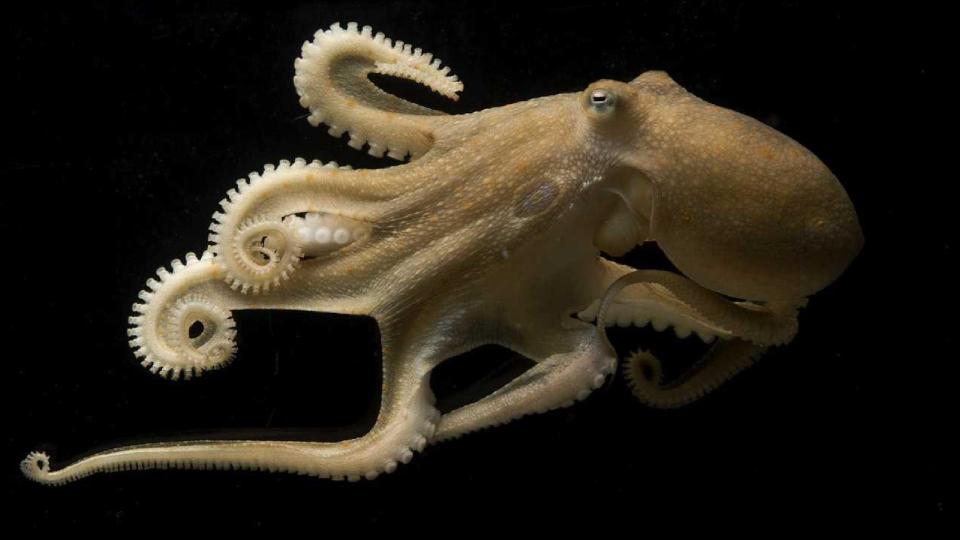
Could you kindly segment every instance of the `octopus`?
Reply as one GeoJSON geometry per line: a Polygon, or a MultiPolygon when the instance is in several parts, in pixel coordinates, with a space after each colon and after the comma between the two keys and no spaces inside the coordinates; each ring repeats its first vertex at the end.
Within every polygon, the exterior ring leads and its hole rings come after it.
{"type": "Polygon", "coordinates": [[[617,371],[618,356],[604,333],[607,325],[671,328],[678,339],[696,337],[711,345],[684,375],[665,381],[659,358],[641,349],[624,360],[624,377],[641,401],[653,407],[677,407],[698,399],[758,359],[769,348],[788,344],[798,331],[797,316],[809,297],[834,281],[860,251],[864,239],[852,201],[831,171],[805,147],[761,122],[697,98],[660,71],[647,71],[631,81],[599,80],[581,90],[454,116],[385,93],[367,76],[377,74],[409,79],[455,101],[464,85],[433,55],[350,22],[317,32],[295,62],[294,86],[313,126],[325,125],[334,137],[349,136],[349,146],[400,161],[395,166],[364,170],[301,159],[279,162],[236,182],[212,217],[208,248],[199,256],[189,253],[149,279],[129,317],[129,342],[140,363],[154,373],[172,379],[195,377],[228,364],[237,355],[233,310],[294,310],[371,316],[380,327],[382,354],[381,405],[373,427],[361,437],[338,442],[262,440],[197,440],[120,446],[54,469],[47,454],[33,451],[20,463],[24,475],[43,484],[62,484],[99,472],[159,468],[268,470],[353,481],[392,472],[427,445],[583,400],[617,371]],[[485,397],[442,415],[436,408],[429,375],[443,361],[489,343],[507,348],[533,360],[534,366],[485,397]],[[677,269],[633,269],[612,260],[645,243],[653,243],[677,269]]]}

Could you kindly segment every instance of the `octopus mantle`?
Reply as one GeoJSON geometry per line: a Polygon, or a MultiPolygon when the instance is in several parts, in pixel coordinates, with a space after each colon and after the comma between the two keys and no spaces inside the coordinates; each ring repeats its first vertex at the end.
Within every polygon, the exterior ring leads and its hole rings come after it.
{"type": "Polygon", "coordinates": [[[152,468],[237,468],[281,471],[352,480],[390,473],[431,443],[583,400],[616,371],[617,358],[603,331],[606,325],[671,327],[678,338],[700,339],[713,345],[686,375],[663,382],[658,358],[639,350],[625,361],[626,380],[644,403],[672,408],[695,400],[758,358],[767,347],[789,343],[797,329],[797,311],[807,297],[834,281],[860,249],[862,238],[855,211],[846,193],[824,164],[795,141],[750,118],[699,100],[661,72],[648,72],[627,83],[602,79],[582,90],[452,117],[383,92],[368,79],[370,73],[409,78],[455,101],[464,85],[429,53],[352,23],[317,32],[295,63],[294,85],[314,127],[324,124],[335,138],[349,133],[349,146],[402,161],[394,167],[366,171],[306,160],[282,161],[237,182],[214,212],[207,251],[177,260],[148,281],[128,321],[132,353],[152,372],[177,380],[225,366],[236,355],[233,309],[290,309],[373,316],[380,326],[383,352],[382,404],[374,427],[361,438],[334,443],[254,440],[185,441],[115,448],[53,470],[47,455],[34,451],[20,464],[27,477],[46,484],[59,484],[98,472],[152,468]],[[442,361],[485,344],[499,344],[529,357],[536,365],[489,396],[443,415],[434,408],[429,375],[442,361]],[[636,270],[609,260],[645,242],[655,242],[680,271],[636,270]]]}

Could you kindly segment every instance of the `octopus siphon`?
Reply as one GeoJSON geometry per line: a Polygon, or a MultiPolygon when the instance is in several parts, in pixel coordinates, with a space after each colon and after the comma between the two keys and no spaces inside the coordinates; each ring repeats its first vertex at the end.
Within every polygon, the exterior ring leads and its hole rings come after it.
{"type": "Polygon", "coordinates": [[[232,310],[281,309],[371,316],[379,326],[382,344],[382,397],[377,419],[368,434],[347,441],[199,440],[125,446],[97,453],[55,469],[45,453],[33,452],[20,464],[24,475],[43,484],[62,484],[99,472],[159,468],[276,470],[342,480],[372,479],[391,472],[430,444],[583,400],[617,370],[617,355],[604,333],[607,325],[646,326],[710,344],[705,354],[684,375],[665,382],[659,358],[641,349],[625,359],[623,372],[635,395],[651,407],[676,407],[698,399],[759,358],[768,348],[789,343],[797,332],[797,315],[809,296],[836,280],[860,251],[864,238],[851,200],[832,172],[805,147],[761,122],[696,98],[661,71],[647,71],[631,81],[599,80],[579,91],[453,116],[412,103],[379,89],[367,76],[375,73],[411,80],[455,101],[463,83],[430,54],[351,22],[316,32],[295,62],[294,86],[313,126],[325,125],[332,136],[349,135],[349,146],[400,161],[395,167],[365,170],[300,159],[279,162],[236,182],[213,215],[208,248],[199,256],[189,253],[148,279],[129,319],[128,338],[134,354],[149,371],[173,379],[195,377],[228,364],[237,354],[232,310]],[[534,361],[532,368],[484,398],[444,414],[438,412],[430,385],[431,371],[445,360],[489,343],[505,347],[534,361]],[[631,268],[611,260],[646,242],[655,243],[678,271],[631,268]]]}

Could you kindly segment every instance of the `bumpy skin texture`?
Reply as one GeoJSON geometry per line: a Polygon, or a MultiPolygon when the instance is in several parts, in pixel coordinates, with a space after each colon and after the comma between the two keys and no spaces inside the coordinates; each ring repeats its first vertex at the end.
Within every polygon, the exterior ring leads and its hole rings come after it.
{"type": "Polygon", "coordinates": [[[659,360],[642,350],[630,357],[625,373],[637,396],[652,406],[675,407],[696,399],[756,359],[767,347],[788,343],[797,331],[796,316],[806,297],[835,280],[860,249],[863,240],[855,212],[839,182],[817,158],[793,140],[752,119],[697,99],[661,72],[647,72],[628,83],[601,79],[579,93],[563,94],[453,117],[383,93],[366,78],[372,72],[413,79],[454,100],[463,85],[430,55],[353,24],[318,32],[295,64],[294,83],[313,125],[325,124],[335,136],[349,131],[351,147],[410,161],[380,170],[358,170],[296,159],[240,180],[214,215],[208,250],[199,258],[191,254],[149,280],[130,319],[131,346],[143,365],[173,379],[224,366],[235,354],[233,309],[290,309],[370,315],[380,324],[383,347],[382,405],[374,428],[361,438],[335,443],[276,441],[193,441],[120,447],[53,470],[46,455],[34,452],[21,463],[25,475],[42,483],[59,484],[97,472],[161,467],[262,469],[352,480],[392,471],[426,444],[582,400],[616,369],[616,357],[603,332],[605,325],[672,327],[680,339],[694,334],[714,345],[689,373],[667,384],[660,380],[659,360]],[[484,344],[499,344],[534,359],[536,366],[484,399],[441,416],[434,408],[428,375],[441,361],[484,344]],[[617,256],[646,241],[656,242],[684,275],[655,270],[635,270],[603,258],[601,252],[617,256]]]}

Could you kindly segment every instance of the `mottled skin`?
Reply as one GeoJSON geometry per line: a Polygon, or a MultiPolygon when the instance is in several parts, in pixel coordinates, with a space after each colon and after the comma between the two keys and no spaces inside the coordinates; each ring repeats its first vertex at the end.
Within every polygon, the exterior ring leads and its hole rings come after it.
{"type": "Polygon", "coordinates": [[[653,406],[675,406],[695,399],[755,359],[767,346],[788,343],[796,331],[796,312],[806,297],[834,281],[860,249],[862,237],[852,204],[830,170],[799,144],[759,122],[693,97],[662,72],[648,72],[628,83],[602,79],[583,90],[453,117],[429,110],[380,91],[365,76],[372,71],[412,78],[454,99],[461,85],[428,58],[352,25],[345,30],[336,25],[305,45],[294,82],[314,124],[327,123],[334,134],[349,130],[353,147],[366,144],[373,155],[412,156],[410,162],[384,169],[356,171],[288,161],[241,184],[214,219],[211,251],[149,284],[132,320],[132,344],[147,367],[166,375],[192,375],[223,365],[233,355],[231,310],[273,308],[371,315],[381,329],[384,367],[381,411],[373,429],[362,438],[336,443],[257,441],[196,441],[118,448],[52,471],[45,455],[34,453],[22,463],[25,474],[44,483],[60,483],[99,471],[152,467],[253,468],[353,479],[389,472],[431,442],[582,400],[613,371],[617,358],[602,333],[603,324],[672,326],[680,337],[694,332],[715,344],[707,358],[677,384],[659,384],[658,362],[646,353],[635,355],[627,371],[638,395],[653,406]],[[492,395],[442,416],[434,409],[428,374],[444,360],[484,344],[498,344],[530,357],[537,365],[492,395]],[[618,255],[645,241],[655,241],[686,276],[654,270],[638,271],[605,259],[600,251],[618,255]],[[320,242],[301,216],[315,212],[357,233],[341,244],[320,242]],[[200,320],[213,337],[188,337],[187,327],[200,320]],[[244,257],[254,257],[260,270],[245,274],[244,257]],[[654,370],[647,380],[638,375],[644,366],[654,370]],[[735,303],[715,293],[745,299],[735,303]]]}

